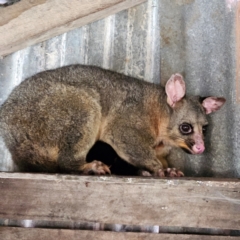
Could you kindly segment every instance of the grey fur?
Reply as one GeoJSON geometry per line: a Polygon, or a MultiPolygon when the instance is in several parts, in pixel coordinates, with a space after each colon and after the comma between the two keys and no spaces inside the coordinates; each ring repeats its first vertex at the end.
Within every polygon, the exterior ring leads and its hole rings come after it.
{"type": "Polygon", "coordinates": [[[67,172],[83,172],[86,165],[86,155],[97,139],[110,144],[121,158],[135,166],[156,175],[161,176],[163,167],[160,158],[165,157],[172,146],[179,146],[175,138],[180,138],[187,143],[192,136],[181,136],[178,127],[182,122],[190,122],[201,132],[203,127],[207,122],[205,113],[198,97],[183,98],[173,109],[167,104],[165,90],[161,86],[136,79],[113,72],[90,66],[73,65],[40,73],[27,79],[15,88],[0,110],[0,132],[3,137],[15,163],[19,165],[22,170],[30,169],[36,171],[56,172],[60,171],[67,172]],[[159,145],[163,145],[166,151],[157,157],[156,149],[159,145]]]}

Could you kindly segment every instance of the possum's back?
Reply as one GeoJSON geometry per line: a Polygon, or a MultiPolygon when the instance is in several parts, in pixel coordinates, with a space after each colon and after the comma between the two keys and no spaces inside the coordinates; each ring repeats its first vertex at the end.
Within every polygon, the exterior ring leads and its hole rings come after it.
{"type": "Polygon", "coordinates": [[[42,165],[50,169],[56,170],[57,165],[55,164],[59,155],[59,149],[63,149],[67,146],[74,144],[83,136],[88,132],[98,133],[100,121],[110,116],[118,119],[124,116],[124,111],[128,112],[127,116],[129,121],[130,114],[140,119],[144,110],[143,103],[144,95],[148,94],[147,100],[154,96],[159,94],[159,88],[152,84],[113,72],[90,66],[73,65],[57,69],[39,73],[27,79],[14,89],[7,100],[0,108],[0,133],[12,155],[14,161],[21,161],[25,163],[27,158],[32,163],[35,161],[45,161],[42,165]]]}
{"type": "Polygon", "coordinates": [[[18,164],[18,162],[26,164],[31,162],[34,167],[34,161],[52,171],[56,171],[57,166],[56,162],[59,155],[59,149],[64,148],[65,145],[74,144],[84,134],[82,125],[87,127],[91,119],[96,120],[101,118],[101,110],[100,97],[97,85],[88,84],[91,80],[92,73],[87,68],[79,66],[71,66],[40,73],[27,79],[14,89],[0,109],[0,133],[12,155],[14,161],[18,164]],[[42,160],[45,164],[40,164],[42,160]]]}

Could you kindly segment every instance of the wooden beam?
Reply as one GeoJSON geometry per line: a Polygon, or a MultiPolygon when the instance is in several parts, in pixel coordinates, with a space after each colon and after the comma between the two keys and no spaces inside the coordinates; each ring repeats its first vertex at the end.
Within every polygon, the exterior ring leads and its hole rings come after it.
{"type": "Polygon", "coordinates": [[[114,232],[92,231],[77,230],[51,229],[44,229],[22,228],[18,228],[0,227],[0,238],[6,240],[17,240],[21,239],[28,240],[36,239],[47,240],[67,240],[65,239],[77,240],[81,239],[82,240],[96,239],[101,240],[126,240],[130,239],[133,240],[164,240],[231,240],[240,239],[240,237],[218,236],[204,236],[198,235],[176,234],[165,234],[143,233],[124,233],[114,232]]]}
{"type": "Polygon", "coordinates": [[[239,180],[206,180],[168,179],[138,178],[100,177],[69,175],[56,175],[9,173],[0,173],[0,219],[24,220],[26,219],[47,221],[98,222],[112,224],[163,226],[205,228],[225,229],[240,230],[240,184],[239,180]]]}
{"type": "Polygon", "coordinates": [[[8,7],[0,9],[0,56],[4,56],[23,48],[43,41],[89,23],[116,13],[122,10],[132,7],[147,0],[70,0],[63,0],[59,1],[51,0],[21,0],[20,2],[8,7]]]}

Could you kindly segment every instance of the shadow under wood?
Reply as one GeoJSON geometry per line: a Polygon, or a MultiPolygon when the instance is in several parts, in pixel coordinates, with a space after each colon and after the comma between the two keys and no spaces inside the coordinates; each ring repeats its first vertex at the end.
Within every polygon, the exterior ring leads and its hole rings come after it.
{"type": "Polygon", "coordinates": [[[87,162],[90,162],[94,160],[97,160],[102,162],[109,166],[112,174],[128,176],[134,176],[138,175],[138,169],[135,167],[126,162],[120,158],[111,146],[103,142],[99,141],[95,143],[95,144],[90,150],[87,156],[87,162]]]}
{"type": "Polygon", "coordinates": [[[6,7],[18,2],[22,0],[0,0],[0,7],[6,7]]]}
{"type": "Polygon", "coordinates": [[[227,229],[205,228],[180,227],[168,226],[154,226],[146,225],[146,226],[115,224],[111,224],[95,222],[85,222],[63,221],[54,221],[32,220],[20,220],[4,219],[0,219],[0,227],[6,226],[10,227],[31,228],[54,229],[65,229],[101,231],[122,232],[134,232],[157,233],[180,234],[192,234],[196,235],[217,236],[240,236],[240,231],[238,230],[227,229]]]}

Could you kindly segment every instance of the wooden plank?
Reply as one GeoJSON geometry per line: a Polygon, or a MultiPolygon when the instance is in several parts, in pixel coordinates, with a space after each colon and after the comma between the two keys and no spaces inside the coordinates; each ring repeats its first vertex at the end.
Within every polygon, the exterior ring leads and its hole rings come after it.
{"type": "Polygon", "coordinates": [[[68,175],[55,175],[12,173],[0,173],[0,218],[5,219],[24,220],[24,219],[48,221],[74,221],[97,222],[113,224],[163,226],[208,228],[240,230],[240,184],[239,180],[210,180],[166,179],[139,178],[99,177],[68,175]]]}
{"type": "Polygon", "coordinates": [[[9,240],[20,240],[18,239],[30,240],[35,239],[42,240],[46,239],[47,240],[67,240],[65,239],[77,240],[81,239],[82,240],[96,239],[101,240],[123,240],[127,239],[136,240],[145,240],[143,239],[150,240],[227,240],[240,239],[240,237],[218,236],[203,236],[199,235],[167,234],[138,233],[122,233],[114,232],[92,231],[75,230],[51,229],[45,229],[23,228],[18,228],[0,227],[0,239],[9,240]]]}
{"type": "Polygon", "coordinates": [[[147,0],[94,0],[63,0],[59,1],[51,0],[21,0],[20,2],[8,7],[0,9],[0,56],[4,56],[33,44],[35,44],[73,29],[108,16],[146,1],[147,0]]]}

